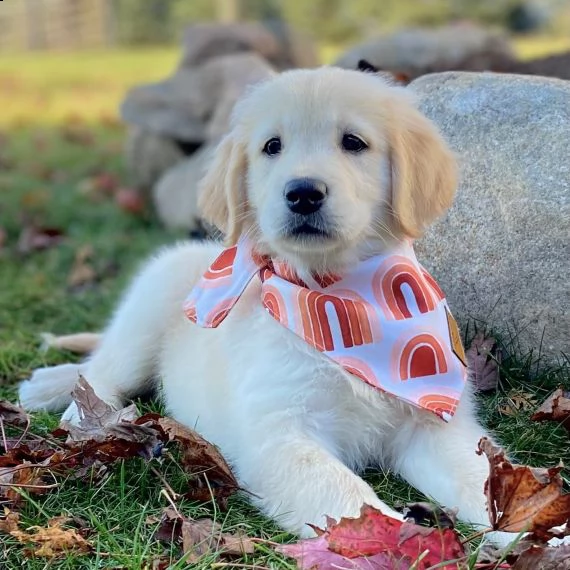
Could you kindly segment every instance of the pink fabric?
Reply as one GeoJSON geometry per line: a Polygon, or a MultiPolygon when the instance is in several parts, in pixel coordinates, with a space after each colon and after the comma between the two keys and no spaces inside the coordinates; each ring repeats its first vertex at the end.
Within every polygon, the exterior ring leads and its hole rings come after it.
{"type": "Polygon", "coordinates": [[[247,241],[241,240],[237,245],[223,251],[191,292],[184,305],[184,311],[190,320],[204,327],[217,327],[226,317],[254,276],[258,275],[262,283],[261,302],[271,316],[316,349],[371,386],[418,407],[428,409],[448,422],[454,414],[466,381],[465,355],[457,326],[448,308],[444,295],[432,277],[418,262],[411,244],[402,242],[389,254],[379,255],[362,262],[347,275],[314,276],[310,283],[303,282],[287,265],[256,255],[247,241]]]}

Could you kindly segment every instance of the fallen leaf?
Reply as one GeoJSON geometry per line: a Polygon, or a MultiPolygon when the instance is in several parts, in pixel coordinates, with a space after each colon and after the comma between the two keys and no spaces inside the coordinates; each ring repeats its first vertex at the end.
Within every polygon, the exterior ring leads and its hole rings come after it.
{"type": "Polygon", "coordinates": [[[331,568],[341,560],[348,559],[352,561],[348,568],[409,568],[412,563],[417,570],[423,570],[435,565],[439,568],[458,568],[456,561],[465,557],[465,553],[456,532],[451,529],[428,528],[391,518],[370,506],[364,505],[358,518],[342,518],[339,522],[329,519],[326,530],[315,529],[320,536],[316,539],[305,539],[294,545],[286,545],[278,548],[279,552],[295,558],[300,562],[302,568],[320,570],[324,568],[331,568]]]}
{"type": "Polygon", "coordinates": [[[76,122],[70,122],[63,125],[60,131],[62,139],[70,143],[82,146],[93,146],[95,139],[93,133],[82,125],[76,122]]]}
{"type": "Polygon", "coordinates": [[[558,422],[570,432],[570,391],[566,390],[560,387],[547,398],[535,413],[531,416],[531,420],[536,421],[544,421],[546,420],[558,422]]]}
{"type": "Polygon", "coordinates": [[[518,557],[516,561],[512,566],[512,570],[570,570],[570,545],[564,545],[557,547],[537,546],[535,545],[522,552],[518,557]]]}
{"type": "Polygon", "coordinates": [[[120,209],[126,212],[137,215],[143,213],[145,209],[145,201],[142,195],[137,190],[130,188],[120,188],[116,194],[116,202],[120,209]]]}
{"type": "Polygon", "coordinates": [[[30,420],[28,415],[24,409],[4,400],[0,400],[0,420],[6,424],[10,424],[20,426],[28,425],[30,420]]]}
{"type": "Polygon", "coordinates": [[[83,376],[80,377],[72,393],[72,397],[78,407],[81,421],[76,425],[63,421],[59,427],[67,431],[72,441],[76,442],[85,441],[104,441],[109,434],[109,428],[113,428],[122,421],[130,421],[136,419],[138,415],[135,404],[117,411],[97,396],[93,389],[83,376]]]}
{"type": "Polygon", "coordinates": [[[181,452],[180,461],[186,473],[197,476],[190,486],[190,490],[186,494],[187,498],[203,502],[210,501],[212,494],[222,508],[227,508],[227,498],[239,489],[239,485],[226,461],[217,448],[194,431],[181,424],[172,418],[148,415],[141,418],[136,422],[144,422],[151,417],[167,436],[168,441],[176,443],[180,446],[181,452]]]}
{"type": "Polygon", "coordinates": [[[298,566],[301,570],[410,570],[410,560],[397,560],[389,554],[382,553],[367,557],[360,557],[351,559],[329,550],[327,540],[324,535],[314,539],[303,540],[293,544],[278,546],[277,551],[282,554],[297,560],[298,566]]]}
{"type": "Polygon", "coordinates": [[[93,176],[92,176],[81,181],[78,185],[78,189],[81,194],[94,199],[98,199],[107,196],[112,196],[118,188],[120,182],[117,176],[111,173],[103,172],[93,176]]]}
{"type": "Polygon", "coordinates": [[[473,339],[469,348],[466,352],[467,363],[471,381],[474,387],[479,391],[488,391],[497,389],[500,375],[499,372],[499,366],[501,362],[501,354],[496,339],[492,337],[486,337],[483,332],[479,332],[473,339]]]}
{"type": "Polygon", "coordinates": [[[490,473],[485,485],[485,491],[490,521],[493,529],[517,533],[523,531],[536,532],[547,531],[553,527],[564,524],[570,517],[570,494],[562,494],[563,481],[559,473],[563,467],[544,469],[512,464],[505,458],[504,451],[486,438],[481,438],[478,454],[485,453],[489,461],[490,473]]]}
{"type": "MultiPolygon", "coordinates": [[[[139,418],[135,405],[116,411],[99,398],[85,379],[81,377],[72,395],[80,412],[79,425],[64,423],[49,436],[43,437],[26,432],[21,440],[6,439],[6,450],[0,457],[0,500],[12,505],[21,502],[23,494],[18,493],[18,487],[25,487],[28,493],[34,494],[43,493],[58,485],[56,478],[61,476],[81,480],[87,479],[90,483],[99,481],[108,475],[108,466],[119,460],[140,457],[148,460],[162,456],[165,444],[177,444],[181,449],[181,465],[189,475],[187,496],[200,500],[207,501],[213,497],[221,507],[227,506],[227,498],[238,489],[237,481],[219,451],[196,433],[171,419],[152,414],[139,418]]],[[[12,407],[6,406],[11,418],[15,412],[12,407]]]]}
{"type": "Polygon", "coordinates": [[[93,247],[90,245],[86,245],[79,248],[76,252],[73,265],[67,279],[68,286],[74,289],[93,283],[97,278],[97,273],[91,263],[91,261],[94,255],[93,247]]]}
{"type": "Polygon", "coordinates": [[[533,394],[523,393],[515,393],[509,395],[506,404],[499,406],[498,411],[504,415],[510,416],[514,416],[523,411],[529,410],[535,406],[538,403],[533,394]]]}
{"type": "Polygon", "coordinates": [[[19,529],[19,514],[15,512],[10,511],[8,508],[4,508],[4,512],[2,517],[0,519],[0,533],[10,534],[11,532],[19,529]]]}
{"type": "MultiPolygon", "coordinates": [[[[220,524],[210,519],[189,519],[170,506],[164,510],[154,537],[166,543],[178,542],[182,544],[185,563],[195,563],[208,554],[215,553],[221,556],[241,556],[254,553],[254,543],[252,539],[241,533],[234,534],[223,532],[220,524]]],[[[152,524],[156,521],[152,519],[146,521],[152,524]]]]}
{"type": "Polygon", "coordinates": [[[65,234],[61,229],[53,227],[41,227],[31,224],[23,227],[18,240],[17,251],[21,254],[28,254],[32,252],[45,249],[59,245],[63,241],[65,234]]]}
{"type": "Polygon", "coordinates": [[[9,534],[15,537],[18,541],[27,545],[26,555],[30,557],[58,558],[72,551],[75,555],[91,553],[93,549],[92,545],[75,529],[71,528],[63,528],[63,525],[67,523],[69,519],[66,517],[59,517],[49,520],[46,527],[33,526],[25,531],[17,529],[11,530],[9,534]]]}

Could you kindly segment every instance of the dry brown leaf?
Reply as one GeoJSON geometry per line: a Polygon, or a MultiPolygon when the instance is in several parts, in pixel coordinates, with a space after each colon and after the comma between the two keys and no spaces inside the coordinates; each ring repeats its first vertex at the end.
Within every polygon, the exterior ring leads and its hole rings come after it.
{"type": "Polygon", "coordinates": [[[59,245],[65,237],[64,231],[59,228],[49,227],[41,227],[31,224],[23,227],[18,240],[17,251],[21,254],[28,254],[32,252],[45,249],[59,245]]]}
{"type": "Polygon", "coordinates": [[[209,501],[213,493],[215,499],[224,509],[227,505],[227,500],[239,487],[238,483],[226,461],[217,448],[194,431],[190,429],[171,418],[161,417],[155,420],[162,430],[167,434],[169,441],[178,443],[182,452],[181,461],[183,468],[187,473],[201,475],[192,485],[190,491],[186,494],[188,498],[200,501],[209,501]]]}
{"type": "Polygon", "coordinates": [[[559,473],[562,467],[542,469],[519,465],[513,465],[505,458],[504,451],[485,437],[479,443],[479,453],[485,453],[490,463],[490,473],[485,485],[485,492],[487,499],[487,506],[491,523],[493,529],[511,532],[529,531],[537,533],[565,523],[570,517],[570,494],[562,494],[563,481],[559,473]]]}
{"type": "Polygon", "coordinates": [[[523,411],[527,411],[533,408],[537,403],[537,401],[533,394],[520,392],[509,395],[507,403],[499,407],[498,409],[501,414],[509,416],[514,416],[523,411]]]}
{"type": "Polygon", "coordinates": [[[85,245],[76,251],[74,262],[67,279],[68,286],[73,289],[79,288],[92,283],[96,281],[98,277],[97,273],[91,263],[94,253],[93,249],[91,245],[85,245]]]}
{"type": "Polygon", "coordinates": [[[63,525],[67,523],[69,519],[66,517],[58,517],[48,521],[47,527],[33,526],[25,531],[17,529],[11,531],[10,535],[15,537],[18,541],[29,546],[25,552],[28,557],[35,557],[56,558],[71,552],[75,554],[86,554],[92,552],[93,548],[91,544],[74,528],[63,528],[63,525]]]}
{"type": "Polygon", "coordinates": [[[41,470],[39,470],[33,465],[28,463],[24,463],[15,467],[0,467],[0,500],[4,500],[13,506],[17,506],[23,502],[24,497],[19,490],[24,489],[28,492],[36,494],[42,494],[48,491],[50,487],[47,487],[41,476],[41,470]]]}
{"type": "Polygon", "coordinates": [[[97,396],[92,388],[84,377],[80,376],[72,394],[73,399],[78,406],[81,419],[78,425],[74,425],[68,422],[62,422],[61,428],[68,432],[70,437],[74,442],[87,441],[104,441],[109,434],[109,429],[124,421],[131,421],[137,418],[138,414],[134,404],[120,410],[115,410],[97,396]]]}
{"type": "Polygon", "coordinates": [[[544,546],[540,546],[534,545],[521,553],[512,567],[512,570],[570,570],[570,545],[563,545],[555,548],[544,546]]]}
{"type": "MultiPolygon", "coordinates": [[[[186,517],[171,507],[167,507],[163,512],[155,535],[156,539],[168,543],[181,542],[185,563],[196,563],[204,556],[213,552],[223,556],[241,556],[254,553],[254,543],[252,539],[241,533],[232,534],[223,532],[220,524],[210,519],[202,519],[196,520],[186,517]]],[[[157,521],[148,518],[147,523],[153,524],[157,521]]]]}
{"type": "MultiPolygon", "coordinates": [[[[98,397],[85,379],[81,378],[73,394],[81,415],[79,426],[64,423],[47,438],[28,433],[21,440],[6,439],[8,449],[0,457],[0,500],[13,504],[23,500],[17,488],[25,486],[29,493],[43,493],[58,485],[56,477],[63,476],[81,480],[98,481],[107,475],[107,466],[119,460],[137,457],[142,457],[148,460],[162,455],[164,444],[175,443],[182,449],[181,465],[189,475],[189,489],[187,495],[198,500],[207,501],[214,497],[222,507],[226,506],[227,498],[238,489],[238,484],[219,451],[196,433],[172,420],[151,414],[138,419],[135,406],[116,411],[98,397]]],[[[7,405],[11,418],[14,409],[7,405]]]]}
{"type": "Polygon", "coordinates": [[[87,146],[91,146],[94,144],[95,140],[93,133],[84,126],[76,122],[70,122],[63,125],[60,131],[62,139],[75,145],[87,146]]]}
{"type": "Polygon", "coordinates": [[[6,424],[10,424],[20,426],[24,426],[29,424],[29,417],[25,410],[22,408],[4,400],[0,400],[0,420],[6,424]]]}
{"type": "Polygon", "coordinates": [[[3,517],[0,518],[0,533],[10,534],[13,531],[19,529],[19,513],[10,511],[8,508],[4,508],[3,517]]]}
{"type": "Polygon", "coordinates": [[[539,408],[532,416],[531,419],[535,421],[544,421],[546,420],[558,422],[570,432],[570,391],[566,390],[560,387],[547,398],[539,408]]]}
{"type": "Polygon", "coordinates": [[[483,332],[479,332],[473,339],[469,348],[466,352],[466,356],[471,382],[478,391],[485,391],[496,390],[499,382],[499,365],[501,361],[501,354],[496,339],[492,337],[486,337],[483,332]]]}

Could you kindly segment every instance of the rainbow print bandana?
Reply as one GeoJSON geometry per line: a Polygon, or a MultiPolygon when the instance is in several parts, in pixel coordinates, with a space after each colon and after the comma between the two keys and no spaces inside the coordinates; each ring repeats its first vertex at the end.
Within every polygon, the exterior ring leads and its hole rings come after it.
{"type": "Polygon", "coordinates": [[[361,262],[347,274],[316,276],[304,281],[286,264],[256,254],[248,242],[244,238],[234,246],[224,250],[208,269],[185,301],[184,310],[187,317],[202,327],[215,328],[221,324],[255,275],[261,280],[261,303],[272,317],[317,350],[369,385],[417,407],[431,411],[448,422],[455,412],[467,378],[465,354],[458,327],[448,307],[443,293],[433,278],[418,262],[411,243],[403,241],[389,253],[376,256],[361,262]]]}

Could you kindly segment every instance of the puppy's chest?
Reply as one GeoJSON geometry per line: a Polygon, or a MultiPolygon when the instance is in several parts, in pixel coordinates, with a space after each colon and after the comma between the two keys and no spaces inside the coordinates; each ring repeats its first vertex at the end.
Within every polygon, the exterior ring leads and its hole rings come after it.
{"type": "Polygon", "coordinates": [[[332,442],[341,449],[371,447],[382,438],[410,412],[409,406],[369,386],[362,380],[350,374],[338,364],[284,327],[266,312],[261,305],[250,306],[248,310],[237,312],[228,319],[227,326],[233,329],[230,336],[235,339],[235,345],[230,348],[232,357],[238,359],[233,369],[234,385],[240,394],[240,400],[253,400],[269,413],[288,416],[293,421],[301,422],[332,442]]]}

